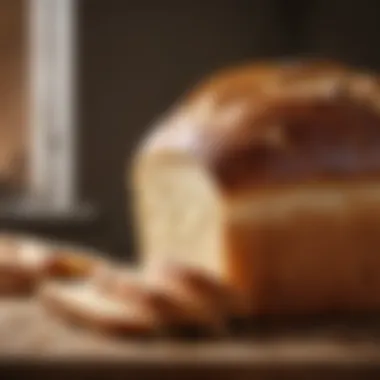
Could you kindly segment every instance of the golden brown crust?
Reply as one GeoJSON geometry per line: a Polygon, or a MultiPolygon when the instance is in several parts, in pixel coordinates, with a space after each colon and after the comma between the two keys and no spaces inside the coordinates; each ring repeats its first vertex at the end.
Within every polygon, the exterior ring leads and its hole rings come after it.
{"type": "Polygon", "coordinates": [[[68,278],[72,279],[77,278],[86,278],[92,276],[97,269],[107,265],[103,260],[88,252],[79,248],[57,248],[52,253],[49,258],[47,258],[44,269],[46,276],[56,278],[68,278]]]}
{"type": "Polygon", "coordinates": [[[380,308],[380,299],[379,295],[380,283],[378,274],[380,241],[380,211],[379,181],[344,184],[332,184],[315,187],[304,186],[279,189],[261,194],[256,194],[256,206],[245,204],[246,209],[250,210],[250,217],[232,220],[227,224],[225,238],[230,281],[250,297],[253,314],[323,314],[347,312],[378,312],[380,308]]]}
{"type": "Polygon", "coordinates": [[[172,154],[189,155],[203,162],[221,186],[221,192],[241,192],[257,186],[287,181],[296,182],[319,179],[352,179],[356,177],[372,178],[380,173],[380,82],[376,76],[337,64],[325,62],[302,62],[293,65],[270,64],[258,64],[230,70],[216,76],[197,88],[159,124],[154,134],[147,140],[143,153],[154,154],[158,157],[172,154]]]}
{"type": "Polygon", "coordinates": [[[247,95],[250,97],[254,95],[258,97],[265,95],[270,88],[275,89],[279,86],[286,86],[295,82],[312,79],[319,76],[333,76],[340,75],[351,70],[346,66],[333,61],[313,59],[306,60],[292,60],[280,62],[257,62],[254,64],[250,63],[221,70],[199,85],[190,93],[187,100],[189,103],[198,102],[200,98],[208,97],[211,93],[215,101],[219,106],[247,95]]]}

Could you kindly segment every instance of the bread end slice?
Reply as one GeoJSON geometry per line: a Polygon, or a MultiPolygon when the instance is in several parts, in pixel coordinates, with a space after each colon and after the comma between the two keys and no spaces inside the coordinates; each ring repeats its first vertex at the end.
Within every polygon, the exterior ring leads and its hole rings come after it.
{"type": "Polygon", "coordinates": [[[74,247],[68,247],[61,244],[38,238],[18,235],[4,234],[0,234],[0,296],[24,296],[32,294],[43,281],[50,278],[75,279],[80,278],[88,278],[97,266],[103,265],[103,260],[89,249],[74,247]]]}

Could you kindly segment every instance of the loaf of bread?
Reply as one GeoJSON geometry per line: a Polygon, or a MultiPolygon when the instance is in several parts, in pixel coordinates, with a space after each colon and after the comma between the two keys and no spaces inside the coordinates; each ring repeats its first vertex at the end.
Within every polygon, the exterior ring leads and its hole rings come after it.
{"type": "Polygon", "coordinates": [[[102,259],[89,250],[81,248],[63,245],[45,240],[22,235],[4,233],[0,237],[0,295],[5,295],[26,294],[31,292],[43,281],[48,278],[62,278],[71,279],[88,277],[100,265],[102,265],[102,259]]]}
{"type": "Polygon", "coordinates": [[[376,75],[334,63],[305,61],[297,63],[261,64],[236,68],[218,74],[199,86],[156,123],[136,154],[132,172],[139,246],[143,265],[153,265],[158,260],[174,260],[184,265],[204,270],[226,282],[248,300],[250,314],[295,314],[376,311],[380,309],[380,81],[376,75]]]}

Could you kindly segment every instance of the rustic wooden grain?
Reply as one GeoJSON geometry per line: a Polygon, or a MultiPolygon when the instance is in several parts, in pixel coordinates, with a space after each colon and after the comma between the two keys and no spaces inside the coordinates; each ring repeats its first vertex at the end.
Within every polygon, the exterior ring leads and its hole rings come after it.
{"type": "Polygon", "coordinates": [[[298,329],[278,329],[270,333],[260,334],[254,333],[249,337],[213,341],[179,342],[159,340],[154,341],[118,340],[68,325],[44,311],[35,300],[0,300],[0,371],[11,371],[19,373],[28,368],[28,375],[33,372],[44,374],[44,378],[48,378],[49,374],[56,379],[69,378],[78,373],[86,374],[85,378],[104,378],[105,374],[111,378],[120,378],[127,374],[133,377],[145,378],[176,377],[186,378],[218,376],[218,378],[254,378],[273,379],[302,378],[311,379],[330,378],[334,379],[347,378],[380,378],[380,327],[375,320],[369,323],[348,326],[338,322],[298,329]]]}

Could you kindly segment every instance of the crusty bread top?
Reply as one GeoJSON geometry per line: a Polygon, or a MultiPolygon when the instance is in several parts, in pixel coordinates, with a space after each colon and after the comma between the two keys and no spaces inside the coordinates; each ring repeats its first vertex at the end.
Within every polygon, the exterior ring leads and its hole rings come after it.
{"type": "Polygon", "coordinates": [[[240,67],[222,72],[200,84],[158,122],[153,132],[144,142],[140,157],[190,156],[201,161],[214,177],[222,192],[237,192],[249,190],[253,187],[289,182],[323,180],[343,180],[374,176],[380,172],[380,81],[376,75],[331,62],[302,61],[294,63],[262,63],[240,67]]]}

